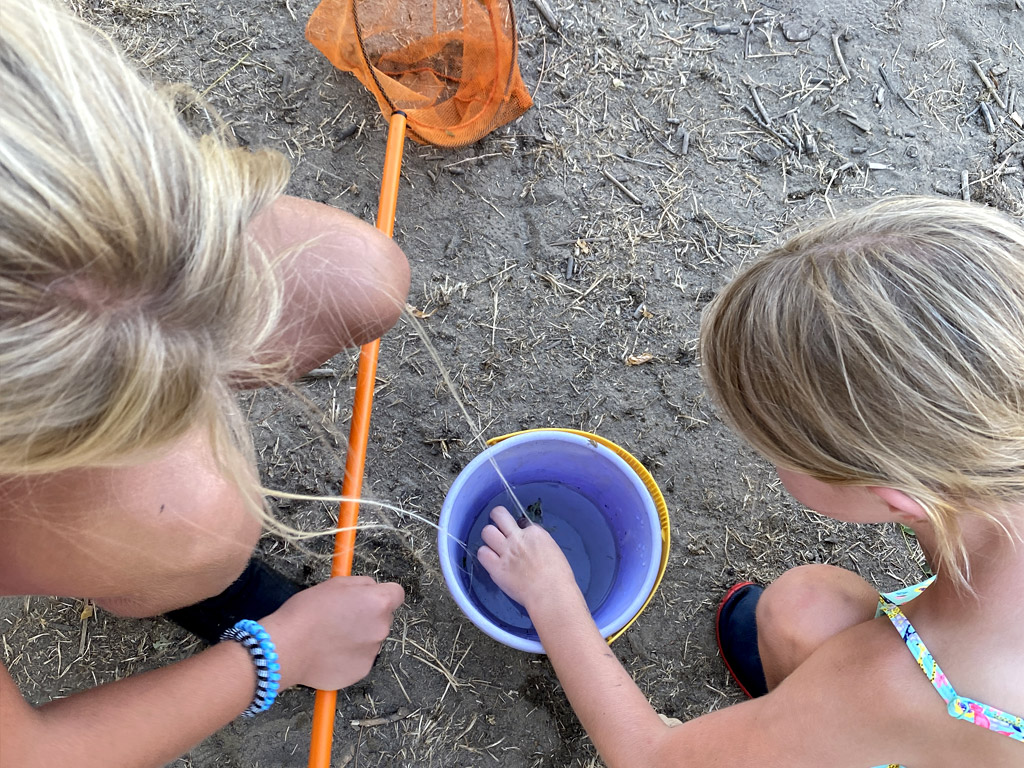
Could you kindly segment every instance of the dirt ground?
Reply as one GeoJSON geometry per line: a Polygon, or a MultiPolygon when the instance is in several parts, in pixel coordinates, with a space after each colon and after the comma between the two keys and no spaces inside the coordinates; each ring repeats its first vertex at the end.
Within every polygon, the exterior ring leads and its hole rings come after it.
{"type": "MultiPolygon", "coordinates": [[[[414,272],[410,298],[476,423],[466,424],[414,329],[404,321],[383,339],[365,494],[435,521],[448,485],[480,448],[475,439],[543,425],[600,432],[644,461],[665,493],[672,518],[673,544],[667,574],[652,604],[614,649],[659,712],[686,719],[741,700],[714,651],[712,612],[721,592],[741,577],[767,581],[799,563],[835,563],[890,588],[922,576],[916,545],[899,530],[851,527],[819,519],[788,498],[764,462],[725,430],[702,391],[694,349],[701,310],[734,270],[796,225],[883,195],[914,193],[969,197],[1024,217],[1024,1],[996,0],[973,2],[846,0],[765,3],[659,0],[549,0],[561,27],[554,32],[529,0],[517,0],[521,70],[537,104],[524,117],[465,150],[444,150],[407,143],[396,231],[414,272]]],[[[365,507],[361,519],[393,526],[359,534],[355,571],[402,582],[409,596],[372,675],[339,695],[333,765],[544,768],[600,766],[546,659],[501,647],[463,619],[440,578],[434,529],[400,514],[365,507]]],[[[190,82],[229,121],[240,143],[284,151],[295,167],[290,191],[374,219],[386,128],[371,98],[351,76],[337,72],[302,36],[315,0],[80,0],[76,8],[119,40],[153,80],[190,82]]],[[[6,601],[0,614],[4,656],[27,697],[36,702],[176,660],[196,650],[197,642],[166,621],[121,621],[104,613],[82,620],[82,602],[37,597],[6,601]]],[[[267,485],[298,493],[333,494],[339,487],[346,429],[354,380],[354,354],[330,360],[331,375],[297,385],[319,410],[311,413],[293,394],[263,391],[245,397],[267,485]]],[[[306,765],[313,696],[293,689],[260,719],[237,721],[173,764],[197,768],[306,765]]],[[[307,550],[268,537],[262,548],[278,567],[307,582],[326,576],[329,541],[312,542],[307,550]]],[[[275,505],[282,519],[313,529],[331,524],[332,504],[283,501],[275,505]]]]}

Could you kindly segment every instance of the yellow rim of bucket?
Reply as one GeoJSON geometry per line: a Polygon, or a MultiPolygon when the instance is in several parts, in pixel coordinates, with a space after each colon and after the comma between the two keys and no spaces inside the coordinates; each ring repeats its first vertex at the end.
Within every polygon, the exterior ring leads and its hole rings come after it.
{"type": "Polygon", "coordinates": [[[524,434],[547,431],[570,433],[590,439],[610,449],[626,462],[640,478],[654,501],[660,522],[662,545],[662,552],[657,576],[649,595],[635,615],[619,630],[607,638],[608,644],[618,639],[636,620],[644,611],[653,598],[663,578],[667,567],[670,545],[670,519],[666,503],[660,489],[650,473],[633,455],[608,439],[595,434],[573,429],[552,427],[524,430],[488,439],[487,445],[492,446],[506,439],[524,434]]]}

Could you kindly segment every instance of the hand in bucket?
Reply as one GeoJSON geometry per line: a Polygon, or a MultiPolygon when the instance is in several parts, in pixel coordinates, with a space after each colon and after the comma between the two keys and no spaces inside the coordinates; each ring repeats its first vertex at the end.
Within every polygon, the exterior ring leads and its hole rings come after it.
{"type": "Polygon", "coordinates": [[[497,585],[510,597],[530,611],[537,600],[551,596],[552,592],[565,588],[578,589],[572,569],[561,549],[548,532],[540,524],[530,524],[522,528],[505,506],[498,506],[489,513],[493,524],[485,526],[481,533],[484,544],[477,552],[479,561],[497,585]]]}

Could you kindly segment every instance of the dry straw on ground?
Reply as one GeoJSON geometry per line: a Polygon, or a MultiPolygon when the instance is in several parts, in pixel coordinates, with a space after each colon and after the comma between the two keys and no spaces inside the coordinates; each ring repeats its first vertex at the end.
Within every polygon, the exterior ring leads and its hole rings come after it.
{"type": "MultiPolygon", "coordinates": [[[[411,302],[476,423],[466,425],[413,328],[400,324],[383,342],[365,492],[434,520],[448,485],[478,449],[474,438],[539,426],[574,427],[601,433],[638,455],[664,489],[673,520],[674,547],[665,581],[650,608],[613,648],[660,712],[686,719],[740,700],[713,649],[712,610],[721,592],[738,578],[770,579],[798,563],[827,562],[854,569],[887,588],[917,578],[923,570],[914,544],[901,531],[851,527],[813,517],[786,496],[767,467],[723,429],[703,394],[693,352],[701,309],[734,269],[799,222],[893,192],[965,196],[1023,216],[1024,12],[1010,0],[987,4],[866,0],[788,5],[662,0],[519,3],[522,71],[537,104],[525,117],[466,150],[408,147],[396,231],[414,269],[411,302]]],[[[442,585],[431,527],[367,507],[362,519],[395,526],[360,535],[355,571],[402,582],[409,596],[373,673],[340,695],[335,765],[578,768],[600,765],[545,660],[499,647],[462,619],[442,585]]],[[[355,79],[335,73],[301,37],[313,0],[115,0],[75,6],[114,36],[155,80],[185,80],[228,121],[241,144],[276,146],[295,167],[291,191],[373,218],[386,126],[355,79]]],[[[0,618],[4,657],[28,697],[36,702],[178,659],[197,646],[164,621],[121,621],[102,613],[84,620],[80,602],[34,598],[8,601],[0,618]]],[[[277,391],[245,395],[266,484],[303,494],[335,494],[340,483],[342,447],[327,425],[344,434],[353,384],[352,356],[342,355],[296,386],[317,410],[277,391]]],[[[176,763],[181,767],[305,765],[312,694],[292,690],[265,717],[229,726],[176,763]]],[[[295,545],[267,539],[264,554],[299,579],[323,579],[328,564],[295,545]]],[[[309,528],[330,525],[331,505],[284,500],[276,506],[284,520],[309,528]]]]}

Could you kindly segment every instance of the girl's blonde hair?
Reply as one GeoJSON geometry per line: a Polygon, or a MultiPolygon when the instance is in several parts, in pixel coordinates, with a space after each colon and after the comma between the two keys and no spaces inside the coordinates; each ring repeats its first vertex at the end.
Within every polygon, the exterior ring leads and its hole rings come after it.
{"type": "Polygon", "coordinates": [[[289,165],[278,153],[241,151],[217,136],[194,137],[168,100],[144,83],[111,44],[86,25],[47,3],[6,0],[0,33],[0,441],[0,474],[29,474],[135,461],[198,425],[208,425],[219,460],[237,458],[250,441],[230,388],[232,378],[258,376],[252,358],[278,322],[281,294],[265,256],[247,240],[246,227],[253,215],[282,193],[289,165]]]}
{"type": "Polygon", "coordinates": [[[1004,512],[1024,500],[1024,230],[989,207],[948,200],[908,197],[885,200],[822,223],[796,236],[747,268],[717,296],[704,314],[700,341],[704,379],[728,422],[772,463],[832,484],[888,486],[903,491],[923,505],[938,537],[937,566],[969,589],[969,563],[959,528],[964,515],[981,515],[1013,533],[1016,524],[1004,512]]]}

